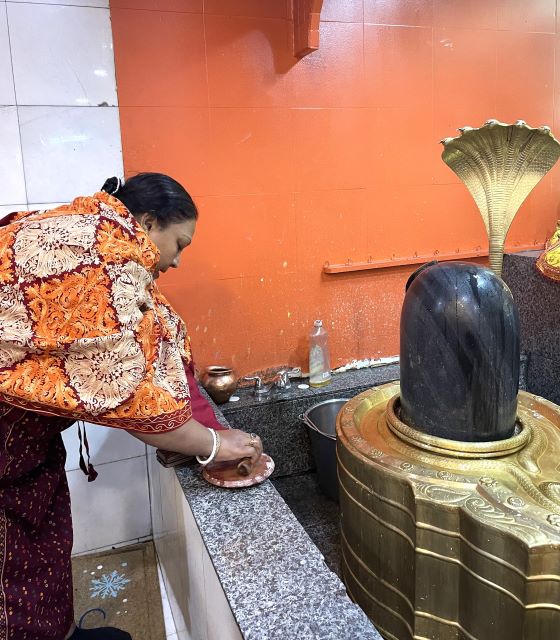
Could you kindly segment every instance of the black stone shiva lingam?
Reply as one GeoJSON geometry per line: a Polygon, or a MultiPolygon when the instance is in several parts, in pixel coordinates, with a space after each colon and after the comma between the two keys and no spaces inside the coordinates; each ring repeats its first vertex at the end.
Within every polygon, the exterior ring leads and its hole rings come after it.
{"type": "Polygon", "coordinates": [[[401,315],[400,378],[400,412],[403,422],[428,434],[454,440],[476,442],[499,440],[510,437],[515,430],[519,373],[519,318],[511,293],[505,283],[490,270],[472,263],[446,262],[423,268],[414,274],[409,281],[401,315]]]}
{"type": "MultiPolygon", "coordinates": [[[[337,451],[341,514],[342,568],[347,588],[387,640],[555,640],[560,634],[560,406],[519,390],[519,327],[517,311],[509,289],[494,272],[475,264],[453,262],[426,265],[409,278],[401,319],[401,380],[364,392],[346,404],[337,418],[337,451]]],[[[519,169],[526,158],[527,181],[535,184],[560,156],[560,146],[546,128],[531,129],[520,123],[509,126],[491,122],[480,130],[464,129],[465,145],[446,140],[446,151],[452,146],[450,166],[480,185],[471,189],[480,208],[486,188],[489,219],[509,203],[507,184],[515,190],[526,175],[519,169]],[[504,163],[503,171],[474,170],[490,162],[492,136],[498,161],[504,163]],[[510,180],[509,169],[518,177],[510,180]],[[512,144],[519,152],[510,154],[512,144]]],[[[491,241],[492,268],[499,273],[501,258],[491,241]]],[[[522,200],[519,192],[514,199],[518,207],[522,200]]]]}

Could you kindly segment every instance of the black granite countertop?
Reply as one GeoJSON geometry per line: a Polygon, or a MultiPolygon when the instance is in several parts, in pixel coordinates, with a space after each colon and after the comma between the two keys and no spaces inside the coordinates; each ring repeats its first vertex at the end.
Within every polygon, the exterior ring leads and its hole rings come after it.
{"type": "MultiPolygon", "coordinates": [[[[241,632],[246,640],[355,640],[383,640],[378,632],[360,608],[349,599],[340,578],[329,569],[322,554],[312,541],[298,520],[270,481],[249,489],[227,490],[208,485],[202,478],[197,464],[176,468],[176,473],[241,632]]],[[[228,423],[216,406],[216,414],[223,425],[228,423]]],[[[367,374],[359,380],[368,384],[371,379],[367,374]]]]}
{"type": "Polygon", "coordinates": [[[298,399],[320,400],[323,396],[332,395],[337,392],[344,392],[358,388],[367,388],[382,384],[399,378],[400,374],[399,363],[347,371],[346,372],[334,374],[330,383],[324,387],[316,388],[299,389],[297,384],[308,383],[308,379],[293,380],[290,389],[284,392],[273,391],[263,399],[256,397],[251,388],[238,389],[235,395],[239,400],[235,402],[230,401],[220,406],[221,411],[228,417],[238,411],[243,411],[250,407],[261,407],[272,402],[276,403],[298,399]]]}

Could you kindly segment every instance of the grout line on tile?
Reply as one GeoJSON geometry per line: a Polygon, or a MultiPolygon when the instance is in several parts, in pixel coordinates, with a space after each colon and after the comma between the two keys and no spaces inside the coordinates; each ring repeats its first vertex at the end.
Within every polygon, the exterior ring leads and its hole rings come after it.
{"type": "Polygon", "coordinates": [[[7,3],[5,3],[5,9],[6,25],[10,58],[10,64],[12,77],[16,114],[18,129],[18,133],[22,166],[24,190],[26,207],[28,202],[27,181],[27,177],[25,167],[25,160],[23,150],[21,131],[21,126],[19,114],[19,107],[18,103],[13,60],[12,49],[12,41],[9,16],[7,3]]]}
{"type": "Polygon", "coordinates": [[[106,11],[111,9],[107,6],[94,6],[83,4],[71,4],[63,2],[47,2],[49,3],[41,2],[35,2],[32,0],[19,1],[13,0],[5,0],[6,5],[9,4],[21,5],[22,4],[32,4],[46,6],[53,6],[74,7],[79,8],[98,9],[102,9],[106,11]]]}
{"type": "MultiPolygon", "coordinates": [[[[145,454],[133,455],[105,462],[99,463],[95,463],[95,455],[96,454],[92,453],[91,458],[91,462],[95,468],[99,468],[103,467],[107,465],[129,460],[132,460],[137,458],[141,458],[145,457],[145,454]]],[[[66,473],[67,472],[80,470],[80,467],[65,468],[66,473]]]]}
{"type": "Polygon", "coordinates": [[[154,541],[152,536],[143,536],[141,537],[132,539],[96,548],[88,549],[81,551],[77,553],[72,553],[72,557],[76,557],[85,555],[93,553],[100,553],[106,551],[110,551],[115,549],[119,549],[123,547],[154,541]]]}
{"type": "Polygon", "coordinates": [[[148,498],[150,517],[150,532],[153,537],[154,532],[153,519],[152,496],[152,486],[150,470],[149,457],[148,451],[146,445],[144,445],[145,452],[144,453],[145,458],[146,474],[147,482],[148,498]]]}
{"type": "Polygon", "coordinates": [[[99,108],[106,109],[117,108],[120,106],[117,104],[109,104],[101,106],[94,104],[90,104],[86,105],[82,104],[76,105],[78,104],[25,104],[21,103],[16,106],[29,108],[30,107],[38,107],[69,108],[79,108],[84,109],[99,108]]]}

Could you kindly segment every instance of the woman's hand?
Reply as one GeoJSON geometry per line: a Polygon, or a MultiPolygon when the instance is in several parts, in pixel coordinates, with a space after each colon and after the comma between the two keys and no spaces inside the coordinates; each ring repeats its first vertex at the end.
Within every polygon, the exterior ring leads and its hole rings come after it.
{"type": "MultiPolygon", "coordinates": [[[[207,457],[211,454],[213,446],[212,431],[191,418],[188,422],[177,429],[166,433],[152,434],[130,432],[136,437],[147,444],[165,450],[192,456],[200,456],[207,457]]],[[[262,452],[262,443],[259,437],[237,429],[218,430],[221,441],[221,445],[215,460],[220,461],[236,460],[246,458],[250,459],[251,466],[257,461],[262,452]]]]}
{"type": "Polygon", "coordinates": [[[262,444],[261,440],[258,436],[236,429],[231,429],[227,430],[222,430],[218,432],[221,440],[221,445],[215,460],[218,461],[224,461],[235,460],[243,458],[250,458],[253,465],[256,462],[262,453],[262,444]]]}

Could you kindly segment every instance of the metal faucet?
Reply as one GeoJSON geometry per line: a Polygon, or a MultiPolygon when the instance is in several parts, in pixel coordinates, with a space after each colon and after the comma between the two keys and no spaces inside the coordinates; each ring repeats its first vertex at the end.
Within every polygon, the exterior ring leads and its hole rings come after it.
{"type": "Polygon", "coordinates": [[[290,375],[289,377],[290,371],[288,370],[279,370],[275,376],[272,381],[272,385],[277,387],[279,389],[285,390],[291,387],[290,375]]]}
{"type": "Polygon", "coordinates": [[[246,381],[254,381],[255,383],[253,390],[253,394],[258,397],[266,396],[270,391],[271,385],[267,385],[263,384],[261,376],[247,376],[240,379],[246,381]]]}
{"type": "Polygon", "coordinates": [[[299,367],[288,370],[289,369],[284,369],[277,372],[269,384],[264,384],[260,376],[248,376],[241,378],[241,380],[248,381],[254,381],[253,394],[258,397],[262,397],[267,396],[274,388],[283,391],[291,388],[291,379],[301,377],[301,369],[299,367]]]}

